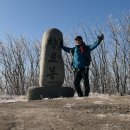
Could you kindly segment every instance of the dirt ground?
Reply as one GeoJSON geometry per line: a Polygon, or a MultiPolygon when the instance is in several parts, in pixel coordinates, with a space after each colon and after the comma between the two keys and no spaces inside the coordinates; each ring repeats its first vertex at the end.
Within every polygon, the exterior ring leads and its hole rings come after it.
{"type": "Polygon", "coordinates": [[[26,102],[20,102],[0,103],[0,130],[130,130],[130,96],[102,96],[104,97],[96,96],[89,96],[91,97],[75,98],[71,98],[51,99],[47,99],[36,101],[29,102],[25,101],[26,102]]]}

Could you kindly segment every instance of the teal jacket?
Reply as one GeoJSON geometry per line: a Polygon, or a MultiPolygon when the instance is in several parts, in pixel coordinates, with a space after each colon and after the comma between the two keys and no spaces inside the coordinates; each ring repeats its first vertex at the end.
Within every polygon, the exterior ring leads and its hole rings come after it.
{"type": "MultiPolygon", "coordinates": [[[[73,65],[72,63],[73,68],[84,68],[90,64],[89,62],[90,62],[88,58],[87,60],[86,51],[85,53],[81,53],[80,46],[82,45],[76,45],[75,47],[71,48],[64,46],[62,46],[62,48],[65,52],[72,53],[73,57],[73,62],[72,60],[73,65]]],[[[84,45],[88,48],[87,51],[91,52],[93,50],[101,43],[99,42],[95,42],[94,44],[90,45],[84,45]]]]}

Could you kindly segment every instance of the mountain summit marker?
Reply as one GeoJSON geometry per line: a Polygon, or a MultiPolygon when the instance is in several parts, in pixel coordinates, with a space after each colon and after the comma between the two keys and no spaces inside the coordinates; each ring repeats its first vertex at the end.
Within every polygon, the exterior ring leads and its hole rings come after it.
{"type": "Polygon", "coordinates": [[[68,86],[69,87],[64,87],[62,86],[64,82],[64,65],[62,57],[61,46],[61,45],[63,42],[63,36],[61,31],[55,28],[50,29],[44,33],[43,37],[41,50],[40,65],[39,85],[39,87],[35,86],[31,87],[30,86],[27,93],[27,97],[28,101],[34,100],[38,100],[44,98],[49,98],[68,97],[73,97],[74,95],[74,89],[68,86]]]}

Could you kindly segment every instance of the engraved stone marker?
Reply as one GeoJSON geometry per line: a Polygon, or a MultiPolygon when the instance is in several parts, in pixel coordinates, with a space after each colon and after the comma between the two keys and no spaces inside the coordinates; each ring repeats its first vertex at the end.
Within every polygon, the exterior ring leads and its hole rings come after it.
{"type": "Polygon", "coordinates": [[[29,87],[28,91],[27,92],[27,100],[29,101],[33,100],[37,100],[45,98],[49,98],[68,97],[73,97],[74,95],[74,89],[70,87],[64,87],[62,86],[64,81],[64,65],[62,57],[61,48],[61,44],[63,43],[63,39],[62,32],[55,28],[51,28],[53,29],[50,29],[46,32],[45,32],[43,36],[41,52],[40,63],[40,70],[39,81],[39,85],[38,87],[36,86],[29,87]]]}
{"type": "Polygon", "coordinates": [[[39,85],[43,87],[58,87],[62,86],[62,85],[64,81],[64,66],[62,57],[61,48],[61,41],[63,44],[63,37],[61,32],[57,29],[53,28],[44,33],[43,39],[42,42],[41,54],[40,63],[40,70],[39,85]]]}

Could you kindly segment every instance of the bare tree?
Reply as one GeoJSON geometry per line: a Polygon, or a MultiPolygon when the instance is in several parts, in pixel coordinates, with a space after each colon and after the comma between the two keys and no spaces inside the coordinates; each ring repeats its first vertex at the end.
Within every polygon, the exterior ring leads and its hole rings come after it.
{"type": "Polygon", "coordinates": [[[126,93],[127,89],[128,90],[127,86],[128,78],[128,71],[129,62],[128,62],[130,50],[130,33],[128,33],[130,20],[130,14],[124,14],[120,19],[116,20],[116,23],[113,19],[109,17],[108,22],[108,23],[112,38],[112,42],[114,47],[113,64],[112,62],[113,67],[112,67],[113,69],[115,81],[115,86],[118,92],[122,93],[126,93]]]}
{"type": "MultiPolygon", "coordinates": [[[[74,87],[73,84],[73,70],[71,65],[72,61],[72,55],[65,52],[63,52],[63,58],[64,62],[65,74],[64,82],[64,86],[67,86],[74,87]]],[[[65,38],[67,39],[64,39],[64,43],[66,46],[70,46],[69,39],[65,38]]]]}
{"type": "MultiPolygon", "coordinates": [[[[99,26],[96,22],[96,27],[92,28],[88,27],[86,24],[80,23],[79,28],[75,29],[73,34],[72,32],[72,39],[74,39],[75,35],[82,35],[84,40],[86,44],[90,44],[94,43],[98,35],[105,32],[105,41],[97,49],[92,52],[92,61],[90,67],[90,78],[91,90],[92,92],[109,93],[109,94],[114,93],[126,94],[128,90],[130,90],[130,11],[123,13],[121,17],[115,20],[111,17],[107,18],[107,26],[99,26]]],[[[26,39],[24,37],[16,38],[9,34],[6,42],[0,42],[0,91],[9,94],[16,94],[18,95],[25,94],[29,86],[38,86],[39,73],[40,45],[41,45],[39,41],[31,42],[31,43],[26,39]]],[[[69,54],[63,52],[64,63],[65,69],[65,75],[64,86],[69,86],[73,87],[73,70],[71,66],[71,62],[73,57],[69,54]]],[[[67,38],[64,39],[66,46],[71,46],[71,40],[67,38]]]]}
{"type": "MultiPolygon", "coordinates": [[[[22,37],[18,38],[14,38],[12,35],[8,35],[8,38],[6,43],[2,42],[2,49],[0,55],[0,62],[1,64],[0,71],[2,75],[3,78],[4,76],[6,92],[8,94],[24,95],[25,94],[28,87],[32,85],[37,85],[38,81],[39,62],[40,44],[38,43],[34,43],[32,48],[30,47],[29,49],[29,43],[26,39],[22,37]]],[[[32,46],[31,43],[30,46],[32,46]]]]}

